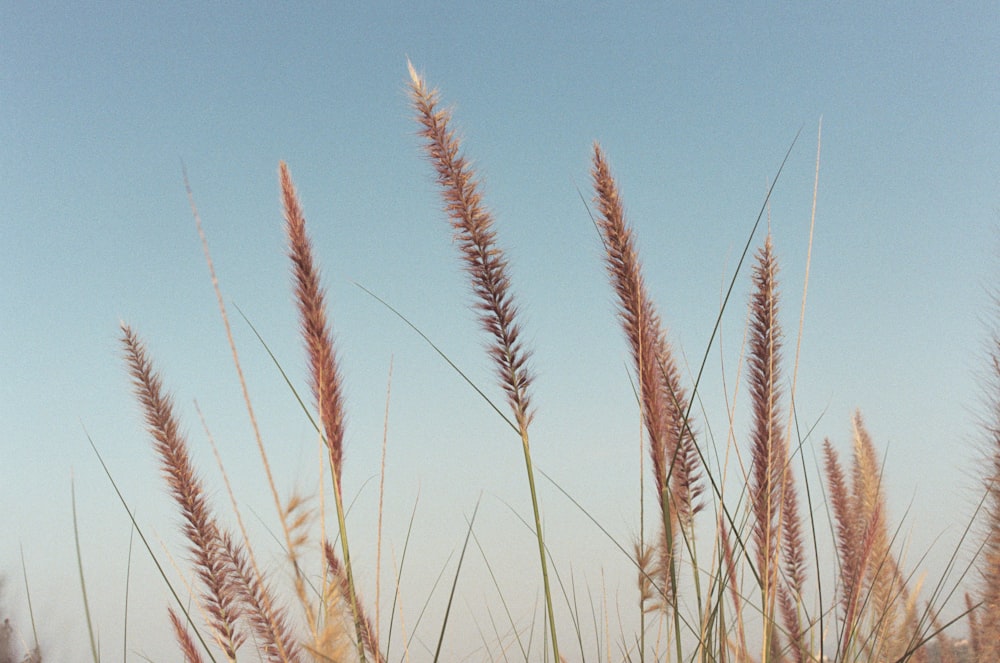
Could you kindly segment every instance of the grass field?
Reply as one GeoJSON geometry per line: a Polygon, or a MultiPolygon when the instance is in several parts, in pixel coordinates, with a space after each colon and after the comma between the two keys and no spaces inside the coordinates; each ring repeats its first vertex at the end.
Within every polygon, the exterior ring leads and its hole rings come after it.
{"type": "MultiPolygon", "coordinates": [[[[903,556],[903,537],[888,513],[882,476],[893,473],[859,411],[852,420],[849,445],[822,441],[823,483],[808,484],[803,447],[814,443],[798,429],[794,414],[799,333],[786,334],[775,241],[765,223],[766,203],[750,232],[721,309],[740,305],[728,298],[738,280],[750,277],[752,287],[736,391],[744,392],[752,424],[749,439],[737,439],[732,421],[711,422],[716,435],[710,438],[696,408],[705,358],[689,375],[668,340],[667,323],[646,289],[638,238],[630,225],[608,154],[596,143],[592,149],[590,204],[630,364],[648,462],[639,536],[619,542],[635,572],[634,600],[615,609],[633,614],[635,633],[606,633],[607,651],[589,649],[582,632],[600,620],[572,603],[546,546],[544,511],[532,454],[533,387],[531,354],[497,225],[439,94],[411,67],[409,94],[424,152],[438,187],[502,399],[491,400],[492,387],[470,383],[519,438],[524,462],[523,486],[532,507],[530,526],[537,546],[537,582],[544,606],[537,624],[495,623],[494,632],[483,635],[483,660],[570,661],[922,661],[1000,661],[1000,459],[1000,337],[992,336],[983,448],[986,455],[977,519],[967,524],[943,577],[926,577],[903,556]],[[821,560],[833,559],[834,586],[821,585],[821,560]]],[[[163,619],[185,661],[423,661],[424,652],[410,652],[396,610],[398,596],[366,595],[356,580],[359,567],[381,572],[381,548],[375,559],[353,557],[347,516],[351,488],[343,487],[345,405],[338,356],[318,262],[288,164],[279,164],[279,182],[298,319],[309,379],[300,399],[322,445],[329,490],[316,494],[283,494],[270,471],[269,450],[258,430],[254,446],[266,469],[266,487],[275,507],[275,532],[287,561],[280,575],[263,564],[230,491],[233,515],[214,503],[195,466],[168,390],[169,366],[163,378],[140,332],[123,322],[120,338],[123,356],[169,494],[177,505],[188,546],[175,557],[189,566],[183,585],[164,578],[175,600],[163,619]]],[[[0,634],[0,661],[43,661],[46,646],[5,621],[0,634]]],[[[448,634],[450,599],[440,624],[433,660],[440,660],[448,634]]],[[[219,304],[238,371],[239,355],[230,330],[229,313],[220,294],[219,304]]],[[[96,661],[112,657],[100,652],[92,629],[89,657],[96,661]]],[[[248,417],[257,431],[251,396],[243,381],[248,417]]],[[[214,284],[219,293],[205,235],[201,234],[214,284]]],[[[805,314],[806,282],[797,319],[805,314]]],[[[365,533],[382,532],[380,519],[365,533]]]]}

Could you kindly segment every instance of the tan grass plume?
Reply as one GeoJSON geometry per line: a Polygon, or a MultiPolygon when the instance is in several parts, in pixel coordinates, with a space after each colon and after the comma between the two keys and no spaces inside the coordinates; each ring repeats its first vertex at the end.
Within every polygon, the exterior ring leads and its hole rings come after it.
{"type": "Polygon", "coordinates": [[[130,327],[123,323],[121,328],[124,353],[132,378],[134,390],[143,409],[147,428],[154,440],[154,449],[160,457],[161,468],[171,494],[178,505],[184,518],[183,531],[188,540],[197,574],[203,586],[201,602],[209,618],[209,625],[218,644],[230,660],[235,660],[237,651],[245,637],[236,625],[241,613],[237,594],[231,579],[232,567],[223,548],[218,527],[210,511],[201,482],[197,477],[189,456],[187,444],[173,411],[172,399],[163,390],[161,380],[149,359],[144,345],[130,327]]]}
{"type": "Polygon", "coordinates": [[[312,256],[312,246],[305,227],[305,220],[287,164],[281,162],[279,166],[281,191],[284,206],[290,258],[292,263],[296,300],[299,311],[300,325],[308,356],[310,384],[320,416],[322,428],[338,490],[342,473],[344,430],[344,411],[340,375],[325,306],[325,291],[321,285],[319,271],[312,256]]]}
{"type": "Polygon", "coordinates": [[[777,277],[777,262],[774,255],[772,239],[768,233],[764,245],[758,252],[752,275],[754,289],[751,297],[748,339],[749,345],[747,372],[752,412],[751,440],[750,505],[754,516],[752,533],[765,613],[765,651],[775,655],[780,649],[779,630],[773,626],[776,606],[780,608],[794,659],[800,662],[805,654],[800,638],[803,632],[799,619],[797,604],[802,588],[804,565],[797,502],[789,461],[788,441],[783,432],[781,369],[782,331],[778,320],[779,300],[777,277]]]}
{"type": "Polygon", "coordinates": [[[440,107],[438,91],[428,88],[424,80],[408,61],[411,101],[424,143],[424,151],[433,168],[465,270],[471,281],[475,306],[481,325],[491,338],[486,348],[493,361],[494,370],[516,423],[512,423],[520,436],[531,498],[548,621],[550,644],[554,660],[560,660],[556,623],[541,516],[530,449],[529,428],[532,417],[529,389],[533,378],[528,365],[530,353],[520,339],[519,315],[511,292],[508,264],[504,251],[497,244],[493,216],[482,202],[477,175],[462,152],[459,138],[450,126],[451,112],[440,107]]]}
{"type": "Polygon", "coordinates": [[[181,648],[185,663],[203,663],[203,659],[185,624],[177,614],[172,607],[167,610],[176,639],[181,648]]]}
{"type": "Polygon", "coordinates": [[[687,415],[689,403],[686,393],[680,382],[679,372],[658,313],[647,292],[632,230],[628,224],[618,188],[602,149],[595,143],[593,150],[592,177],[598,214],[596,222],[605,246],[605,264],[618,299],[617,306],[638,379],[643,420],[649,440],[649,450],[660,506],[665,516],[660,548],[659,573],[664,596],[668,604],[672,602],[676,548],[680,526],[688,526],[694,513],[700,509],[698,498],[703,489],[699,479],[699,457],[687,415]]]}
{"type": "Polygon", "coordinates": [[[482,201],[477,176],[462,153],[459,138],[450,126],[451,112],[440,108],[438,91],[429,89],[410,64],[411,98],[425,143],[424,149],[434,169],[463,263],[470,278],[481,323],[492,339],[489,349],[497,376],[520,429],[525,431],[531,419],[529,388],[532,378],[528,365],[530,353],[520,340],[518,312],[511,293],[508,263],[503,252],[497,245],[493,217],[482,201]]]}
{"type": "MultiPolygon", "coordinates": [[[[341,383],[332,336],[326,314],[325,292],[320,283],[319,269],[313,258],[311,241],[306,231],[305,220],[287,164],[279,162],[279,174],[289,247],[289,256],[292,262],[296,301],[299,309],[300,329],[307,352],[309,378],[321,422],[320,426],[329,457],[339,529],[339,537],[347,588],[344,596],[354,618],[357,653],[360,661],[365,662],[365,619],[356,594],[346,523],[346,514],[341,483],[344,439],[344,409],[341,383]]],[[[322,634],[313,629],[314,638],[322,634]]]]}

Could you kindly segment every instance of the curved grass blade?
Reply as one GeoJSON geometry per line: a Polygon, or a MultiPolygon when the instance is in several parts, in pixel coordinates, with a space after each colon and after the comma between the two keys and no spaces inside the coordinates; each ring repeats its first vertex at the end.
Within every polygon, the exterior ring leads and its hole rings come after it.
{"type": "Polygon", "coordinates": [[[89,433],[84,429],[85,436],[98,459],[119,500],[129,517],[135,531],[139,536],[158,572],[166,585],[179,609],[191,627],[207,655],[212,662],[217,663],[211,650],[191,618],[185,604],[177,593],[173,585],[169,580],[164,569],[152,549],[145,535],[139,526],[131,509],[127,503],[97,447],[89,433]]]}
{"type": "Polygon", "coordinates": [[[474,524],[480,503],[478,499],[472,516],[468,522],[468,528],[459,559],[448,600],[444,616],[442,621],[441,630],[433,659],[434,663],[439,661],[442,646],[448,621],[462,566],[467,547],[472,534],[474,524]]]}
{"type": "Polygon", "coordinates": [[[100,663],[100,659],[94,633],[90,608],[87,594],[79,536],[74,482],[71,476],[72,517],[73,521],[74,539],[79,577],[90,644],[91,652],[94,663],[100,663]]]}

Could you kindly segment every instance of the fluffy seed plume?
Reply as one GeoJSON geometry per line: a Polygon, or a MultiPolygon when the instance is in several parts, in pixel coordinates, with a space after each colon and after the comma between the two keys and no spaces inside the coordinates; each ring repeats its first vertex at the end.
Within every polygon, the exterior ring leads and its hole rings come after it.
{"type": "Polygon", "coordinates": [[[424,149],[434,169],[465,268],[470,277],[481,324],[491,337],[489,348],[495,370],[519,428],[525,432],[531,419],[529,388],[532,377],[527,365],[531,354],[519,340],[520,328],[517,322],[517,310],[511,295],[507,261],[496,241],[492,215],[483,204],[476,175],[460,151],[460,141],[450,126],[451,112],[439,107],[439,96],[436,90],[431,90],[409,64],[411,100],[421,127],[419,133],[425,140],[424,149]]]}
{"type": "Polygon", "coordinates": [[[628,225],[616,182],[601,148],[595,143],[592,171],[598,215],[597,224],[605,244],[605,263],[618,299],[619,314],[639,379],[645,425],[650,439],[650,453],[658,489],[672,493],[673,506],[684,520],[700,509],[697,499],[703,490],[699,477],[699,458],[689,419],[685,420],[689,404],[687,395],[680,383],[680,374],[658,313],[646,290],[632,229],[628,225]]]}
{"type": "Polygon", "coordinates": [[[228,533],[223,533],[221,537],[223,548],[233,567],[233,584],[241,603],[245,608],[247,620],[256,639],[258,652],[264,660],[270,663],[298,663],[301,657],[298,644],[288,623],[286,610],[276,604],[274,596],[265,579],[257,574],[246,551],[234,541],[228,533]]]}
{"type": "MultiPolygon", "coordinates": [[[[805,563],[797,494],[789,459],[788,441],[782,429],[780,370],[782,334],[778,320],[779,298],[777,279],[778,268],[771,238],[769,234],[758,254],[752,277],[754,287],[750,307],[748,378],[752,409],[750,503],[754,516],[753,536],[766,610],[770,611],[778,604],[793,661],[803,661],[806,653],[799,607],[804,581],[805,563]]],[[[777,631],[770,645],[777,647],[777,631]]]]}
{"type": "Polygon", "coordinates": [[[875,447],[859,412],[853,418],[853,458],[849,482],[836,453],[828,441],[824,442],[825,467],[836,527],[836,545],[840,566],[838,574],[842,651],[849,651],[852,645],[861,651],[867,661],[894,661],[904,654],[920,636],[915,597],[911,592],[898,560],[892,552],[886,514],[886,500],[882,484],[881,469],[875,447]]]}
{"type": "Polygon", "coordinates": [[[168,608],[168,612],[171,623],[177,642],[181,649],[184,656],[185,663],[203,663],[203,659],[195,643],[185,625],[172,608],[168,608]]]}
{"type": "MultiPolygon", "coordinates": [[[[336,555],[332,545],[327,540],[324,544],[324,555],[327,571],[329,575],[328,582],[337,586],[339,595],[346,596],[350,590],[348,579],[343,566],[336,555]]],[[[359,615],[362,632],[362,637],[366,651],[373,656],[375,663],[385,663],[386,659],[379,650],[371,620],[365,611],[359,606],[359,615]]]]}
{"type": "Polygon", "coordinates": [[[873,650],[873,660],[893,660],[906,650],[909,637],[915,627],[906,617],[906,604],[909,599],[909,592],[898,562],[890,548],[890,537],[886,514],[886,498],[882,483],[882,472],[875,446],[859,411],[854,418],[854,496],[856,513],[869,522],[872,529],[871,548],[865,578],[870,594],[867,607],[872,612],[877,645],[873,650]]]}
{"type": "Polygon", "coordinates": [[[632,230],[627,223],[618,189],[600,145],[595,144],[592,171],[598,227],[605,246],[605,264],[616,294],[619,314],[638,378],[643,419],[649,440],[649,450],[661,509],[666,510],[670,528],[661,538],[659,569],[666,596],[670,597],[671,575],[679,524],[690,525],[691,516],[700,509],[697,499],[703,488],[699,481],[699,458],[689,422],[685,419],[688,409],[688,398],[680,383],[679,373],[658,314],[646,290],[632,230]]]}
{"type": "Polygon", "coordinates": [[[522,444],[535,524],[548,618],[550,642],[554,660],[560,660],[555,616],[547,567],[545,544],[531,456],[528,428],[532,418],[529,392],[532,376],[528,366],[530,354],[519,339],[520,332],[517,310],[511,294],[507,260],[497,244],[492,216],[482,203],[477,177],[461,152],[460,141],[450,127],[451,113],[438,107],[438,93],[428,87],[408,61],[411,102],[420,126],[419,134],[425,139],[424,150],[435,171],[455,239],[472,286],[474,300],[481,324],[491,338],[487,346],[497,376],[513,414],[522,444]]]}
{"type": "Polygon", "coordinates": [[[307,351],[311,388],[321,420],[321,424],[337,486],[339,490],[343,456],[344,430],[344,412],[341,382],[331,333],[326,314],[325,293],[320,283],[319,270],[313,259],[311,241],[306,232],[304,216],[287,165],[282,161],[279,166],[281,188],[289,247],[288,252],[292,263],[296,302],[299,310],[300,325],[307,351]]]}
{"type": "Polygon", "coordinates": [[[217,524],[209,509],[201,483],[190,460],[187,443],[174,416],[172,400],[163,390],[161,380],[148,357],[144,345],[128,325],[122,324],[122,342],[135,393],[143,409],[147,429],[153,438],[155,451],[159,456],[163,475],[184,519],[183,532],[188,539],[198,576],[205,587],[201,597],[215,639],[230,660],[235,660],[237,650],[245,638],[235,625],[240,614],[236,593],[231,582],[232,568],[223,549],[217,524]]]}
{"type": "Polygon", "coordinates": [[[752,465],[750,487],[750,501],[755,517],[753,533],[759,570],[765,586],[774,587],[777,576],[777,561],[779,552],[780,530],[779,522],[787,454],[782,432],[780,409],[780,367],[781,333],[777,318],[776,264],[773,257],[771,239],[769,235],[764,246],[759,252],[753,272],[754,292],[752,296],[749,338],[748,377],[753,416],[751,439],[752,465]]]}

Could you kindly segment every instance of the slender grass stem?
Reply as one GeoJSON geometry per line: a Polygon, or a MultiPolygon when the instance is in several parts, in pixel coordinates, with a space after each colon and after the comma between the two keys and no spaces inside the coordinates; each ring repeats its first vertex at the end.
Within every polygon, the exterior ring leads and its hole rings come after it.
{"type": "Polygon", "coordinates": [[[78,519],[76,506],[75,487],[71,478],[71,490],[72,514],[75,548],[79,578],[88,633],[91,652],[94,663],[100,663],[100,658],[95,635],[87,592],[79,535],[78,519]]]}
{"type": "Polygon", "coordinates": [[[39,642],[36,623],[34,610],[32,604],[30,586],[29,586],[25,560],[24,555],[23,546],[20,546],[20,555],[22,570],[22,575],[25,586],[25,592],[27,603],[30,623],[31,623],[34,646],[34,651],[38,652],[40,647],[39,642]]]}

